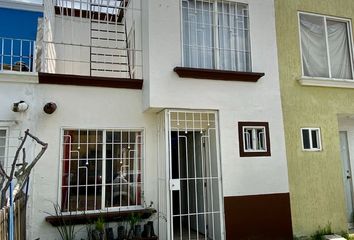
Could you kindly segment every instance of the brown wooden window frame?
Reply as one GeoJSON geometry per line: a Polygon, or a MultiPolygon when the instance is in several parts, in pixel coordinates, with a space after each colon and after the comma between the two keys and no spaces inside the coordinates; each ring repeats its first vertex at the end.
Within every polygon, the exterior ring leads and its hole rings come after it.
{"type": "Polygon", "coordinates": [[[240,157],[256,157],[271,156],[270,138],[269,129],[269,123],[267,122],[238,122],[239,142],[239,147],[240,157]],[[246,151],[245,149],[244,136],[244,127],[253,127],[258,128],[256,127],[261,127],[265,129],[265,138],[266,144],[265,142],[266,150],[264,151],[246,151]]]}

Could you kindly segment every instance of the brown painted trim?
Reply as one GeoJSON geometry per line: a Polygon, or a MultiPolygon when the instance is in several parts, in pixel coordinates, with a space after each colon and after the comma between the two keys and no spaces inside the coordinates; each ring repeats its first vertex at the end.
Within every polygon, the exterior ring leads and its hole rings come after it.
{"type": "Polygon", "coordinates": [[[75,225],[90,223],[95,222],[98,218],[102,217],[105,222],[124,221],[128,219],[131,214],[139,214],[142,219],[148,219],[152,214],[156,213],[156,209],[147,208],[149,209],[133,210],[124,211],[106,212],[96,213],[76,214],[56,216],[49,216],[45,218],[46,222],[50,223],[52,226],[75,225]]]}
{"type": "Polygon", "coordinates": [[[239,143],[239,147],[240,157],[247,157],[266,156],[271,156],[270,136],[269,130],[269,126],[268,122],[238,122],[239,143]],[[243,132],[243,127],[244,127],[247,126],[265,127],[266,141],[266,143],[267,151],[263,152],[248,152],[244,151],[243,132]]]}
{"type": "Polygon", "coordinates": [[[184,78],[207,79],[216,80],[233,81],[237,81],[256,82],[262,77],[265,75],[264,73],[250,72],[228,71],[224,70],[209,69],[195,68],[179,67],[175,67],[174,70],[177,73],[179,77],[184,78]]]}
{"type": "Polygon", "coordinates": [[[240,196],[232,196],[224,197],[225,220],[226,232],[226,239],[229,240],[289,240],[293,238],[290,203],[290,198],[289,193],[281,193],[277,194],[269,194],[240,196]]]}
{"type": "Polygon", "coordinates": [[[89,86],[102,87],[115,88],[138,89],[142,89],[143,85],[143,80],[138,79],[120,78],[97,77],[87,76],[76,75],[58,74],[44,73],[40,72],[38,73],[39,83],[42,84],[51,84],[66,85],[89,86]]]}
{"type": "MultiPolygon", "coordinates": [[[[109,22],[116,22],[117,18],[117,22],[121,22],[124,16],[124,11],[121,9],[118,14],[101,13],[94,11],[83,10],[77,9],[68,8],[66,7],[56,6],[54,7],[55,13],[56,15],[60,15],[78,17],[87,18],[89,19],[106,21],[106,17],[110,18],[109,22]],[[73,12],[71,11],[74,10],[73,12]]],[[[124,8],[128,5],[130,0],[125,0],[120,3],[121,5],[120,7],[124,8]]]]}

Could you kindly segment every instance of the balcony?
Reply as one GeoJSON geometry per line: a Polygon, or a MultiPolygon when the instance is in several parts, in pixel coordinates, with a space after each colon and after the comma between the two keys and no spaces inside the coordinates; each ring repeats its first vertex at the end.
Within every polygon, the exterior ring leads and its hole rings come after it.
{"type": "Polygon", "coordinates": [[[0,72],[25,72],[23,73],[35,72],[36,66],[35,51],[36,47],[36,42],[32,40],[20,39],[8,38],[0,37],[0,45],[1,49],[0,56],[0,72]]]}
{"type": "Polygon", "coordinates": [[[37,35],[38,49],[37,65],[40,72],[48,75],[53,74],[69,75],[71,80],[76,79],[84,80],[90,78],[96,81],[118,79],[126,81],[142,80],[142,47],[141,24],[141,0],[44,0],[44,20],[39,26],[39,31],[37,35]]]}

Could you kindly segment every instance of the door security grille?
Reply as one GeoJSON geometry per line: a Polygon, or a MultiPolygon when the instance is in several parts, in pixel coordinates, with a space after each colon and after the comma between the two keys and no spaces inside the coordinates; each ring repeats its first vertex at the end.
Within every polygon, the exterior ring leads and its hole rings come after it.
{"type": "Polygon", "coordinates": [[[222,200],[218,140],[217,117],[215,112],[170,111],[168,111],[169,164],[170,212],[170,224],[171,230],[170,235],[171,239],[222,239],[222,200]]]}

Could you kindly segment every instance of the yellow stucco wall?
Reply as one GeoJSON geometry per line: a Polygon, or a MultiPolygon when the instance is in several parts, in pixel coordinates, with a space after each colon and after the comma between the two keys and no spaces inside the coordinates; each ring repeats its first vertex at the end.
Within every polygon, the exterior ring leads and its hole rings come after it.
{"type": "Polygon", "coordinates": [[[301,68],[301,62],[298,19],[298,11],[310,12],[353,19],[354,15],[354,0],[275,0],[278,53],[281,91],[287,152],[293,228],[295,235],[310,235],[321,226],[325,226],[329,221],[334,231],[346,230],[347,226],[345,201],[342,174],[342,166],[340,155],[337,114],[343,113],[354,114],[354,89],[315,87],[301,86],[297,80],[302,75],[301,68]],[[300,127],[321,127],[323,151],[319,152],[302,152],[300,127]]]}

